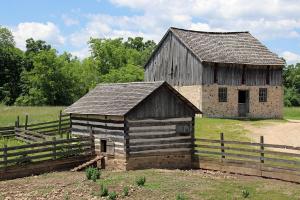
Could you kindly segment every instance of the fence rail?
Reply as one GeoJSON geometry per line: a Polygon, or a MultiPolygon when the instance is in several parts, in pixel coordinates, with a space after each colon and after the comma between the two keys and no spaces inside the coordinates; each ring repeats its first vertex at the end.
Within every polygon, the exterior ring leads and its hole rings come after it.
{"type": "Polygon", "coordinates": [[[85,137],[65,139],[61,139],[57,140],[54,136],[51,141],[48,141],[24,145],[7,147],[5,144],[3,148],[0,148],[0,168],[5,168],[9,166],[29,163],[33,163],[38,161],[53,160],[75,156],[84,155],[91,155],[94,150],[94,144],[91,137],[85,137]]]}
{"type": "MultiPolygon", "coordinates": [[[[201,161],[204,168],[208,168],[225,171],[236,172],[237,168],[254,168],[260,176],[268,171],[267,177],[272,176],[280,174],[280,177],[286,180],[300,182],[300,147],[297,147],[286,145],[269,144],[264,142],[264,137],[260,136],[260,142],[246,142],[227,140],[224,139],[224,134],[220,133],[220,140],[210,139],[204,139],[196,138],[195,141],[194,155],[199,158],[200,166],[201,168],[201,161]],[[282,174],[293,173],[286,176],[282,174]],[[210,164],[206,165],[206,160],[210,164]],[[233,166],[229,167],[231,163],[233,166]]],[[[244,170],[243,173],[250,173],[244,170]]]]}

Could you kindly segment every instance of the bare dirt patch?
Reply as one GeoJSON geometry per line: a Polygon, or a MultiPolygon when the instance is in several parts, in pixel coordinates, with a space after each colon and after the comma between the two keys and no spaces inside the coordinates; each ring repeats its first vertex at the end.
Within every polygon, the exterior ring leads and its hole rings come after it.
{"type": "Polygon", "coordinates": [[[290,121],[282,122],[268,122],[259,124],[247,123],[243,123],[244,128],[248,131],[247,135],[252,141],[259,142],[260,138],[260,136],[264,136],[264,139],[265,143],[276,144],[287,145],[296,146],[300,146],[300,120],[288,120],[290,121]]]}

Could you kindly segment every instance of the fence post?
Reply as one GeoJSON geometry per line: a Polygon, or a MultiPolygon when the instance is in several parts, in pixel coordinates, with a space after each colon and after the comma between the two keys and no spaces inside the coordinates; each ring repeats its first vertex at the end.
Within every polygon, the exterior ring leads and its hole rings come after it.
{"type": "Polygon", "coordinates": [[[222,133],[220,133],[220,138],[221,150],[222,156],[221,156],[223,160],[225,157],[224,153],[225,155],[224,143],[224,134],[222,133]]]}
{"type": "Polygon", "coordinates": [[[4,164],[4,169],[8,168],[7,167],[7,144],[4,144],[3,158],[4,164]]]}
{"type": "Polygon", "coordinates": [[[94,155],[95,153],[95,141],[94,140],[93,129],[91,125],[89,128],[89,133],[91,144],[91,154],[94,155]]]}
{"type": "Polygon", "coordinates": [[[52,138],[53,144],[53,152],[52,150],[53,154],[53,158],[55,161],[56,157],[56,137],[54,137],[52,138]]]}
{"type": "Polygon", "coordinates": [[[28,115],[26,115],[25,118],[25,127],[24,127],[26,131],[28,127],[28,115]]]}
{"type": "Polygon", "coordinates": [[[17,116],[17,122],[16,120],[17,124],[16,122],[17,126],[18,128],[20,123],[19,120],[20,122],[19,117],[19,116],[17,116]]]}
{"type": "Polygon", "coordinates": [[[260,148],[261,152],[260,155],[260,159],[261,163],[264,163],[264,137],[262,136],[260,136],[260,148]]]}
{"type": "Polygon", "coordinates": [[[62,114],[62,110],[60,110],[59,117],[58,131],[59,134],[62,139],[63,136],[61,132],[61,126],[62,114]]]}

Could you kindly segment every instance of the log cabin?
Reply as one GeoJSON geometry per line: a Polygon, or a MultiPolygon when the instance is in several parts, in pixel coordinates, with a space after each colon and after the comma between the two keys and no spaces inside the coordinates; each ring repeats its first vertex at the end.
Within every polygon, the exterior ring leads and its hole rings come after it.
{"type": "Polygon", "coordinates": [[[93,135],[95,143],[95,150],[97,155],[105,155],[105,167],[109,169],[116,169],[125,170],[149,168],[177,168],[182,169],[187,168],[191,168],[191,161],[193,152],[194,140],[194,116],[202,112],[166,82],[137,82],[135,83],[100,84],[64,111],[70,113],[71,123],[71,134],[77,136],[86,136],[93,135]]]}
{"type": "Polygon", "coordinates": [[[163,37],[145,65],[145,81],[166,81],[175,88],[203,112],[203,116],[211,117],[232,118],[282,118],[283,101],[282,70],[285,64],[284,60],[280,58],[269,50],[258,40],[248,32],[208,32],[188,30],[171,27],[163,37]]]}

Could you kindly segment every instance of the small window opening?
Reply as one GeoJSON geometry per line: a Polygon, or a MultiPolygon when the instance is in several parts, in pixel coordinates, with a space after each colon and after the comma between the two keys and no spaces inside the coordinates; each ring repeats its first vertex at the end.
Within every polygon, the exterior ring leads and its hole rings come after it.
{"type": "Polygon", "coordinates": [[[238,96],[238,103],[246,103],[246,91],[239,91],[238,96]]]}
{"type": "Polygon", "coordinates": [[[219,88],[218,92],[219,102],[227,102],[227,88],[221,87],[223,88],[219,88]]]}
{"type": "Polygon", "coordinates": [[[107,140],[101,140],[101,152],[107,152],[107,140]]]}
{"type": "Polygon", "coordinates": [[[259,88],[259,102],[267,102],[267,88],[259,88]]]}

